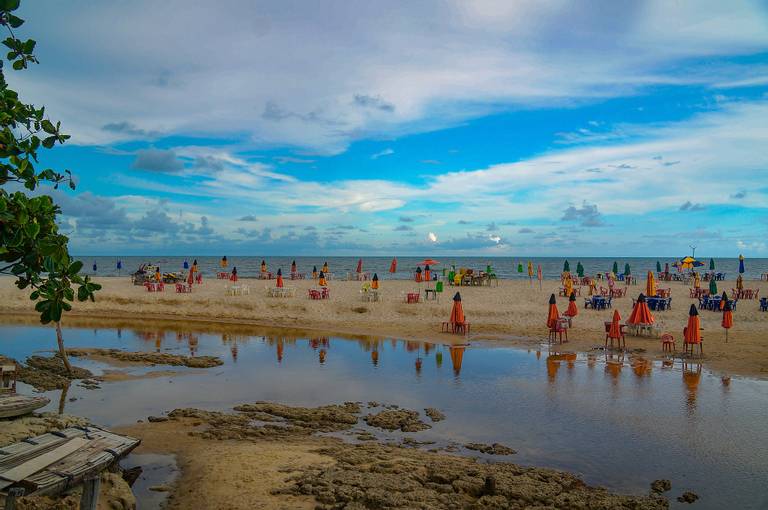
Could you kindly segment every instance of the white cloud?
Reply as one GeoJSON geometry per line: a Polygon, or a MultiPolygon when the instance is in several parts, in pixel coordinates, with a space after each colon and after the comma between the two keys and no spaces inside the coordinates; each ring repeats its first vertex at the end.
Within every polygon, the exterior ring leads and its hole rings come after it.
{"type": "Polygon", "coordinates": [[[375,160],[381,157],[390,155],[394,154],[394,150],[390,148],[387,148],[371,155],[371,159],[375,160]]]}
{"type": "Polygon", "coordinates": [[[342,151],[353,140],[374,135],[394,135],[449,126],[473,117],[518,106],[548,106],[633,93],[646,85],[739,82],[756,79],[749,65],[732,66],[725,72],[695,59],[757,53],[768,48],[767,13],[758,1],[669,1],[585,3],[520,1],[440,2],[304,3],[299,10],[284,8],[283,3],[234,0],[213,3],[172,0],[160,3],[141,0],[129,4],[75,0],[68,2],[24,2],[21,14],[28,19],[21,36],[35,36],[41,65],[23,73],[9,73],[9,80],[25,91],[25,100],[44,103],[74,136],[73,143],[96,143],[173,134],[240,137],[247,145],[303,147],[325,154],[342,151]]]}

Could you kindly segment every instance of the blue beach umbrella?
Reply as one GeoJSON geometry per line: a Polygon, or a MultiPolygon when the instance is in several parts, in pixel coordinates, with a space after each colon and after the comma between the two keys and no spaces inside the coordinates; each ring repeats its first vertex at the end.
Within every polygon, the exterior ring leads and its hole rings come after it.
{"type": "Polygon", "coordinates": [[[93,264],[93,271],[94,273],[97,272],[97,265],[95,261],[93,264]]]}
{"type": "Polygon", "coordinates": [[[189,264],[187,260],[185,259],[183,265],[184,270],[189,269],[189,264]]]}
{"type": "Polygon", "coordinates": [[[743,255],[739,255],[739,268],[738,272],[742,275],[745,271],[744,263],[744,259],[743,255]]]}

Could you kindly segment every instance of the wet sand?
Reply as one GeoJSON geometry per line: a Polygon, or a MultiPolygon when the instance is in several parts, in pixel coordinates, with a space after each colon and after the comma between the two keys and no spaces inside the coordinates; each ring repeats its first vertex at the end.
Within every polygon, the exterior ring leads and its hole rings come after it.
{"type": "Polygon", "coordinates": [[[506,462],[482,463],[470,458],[375,442],[349,444],[335,438],[316,436],[317,432],[336,430],[356,434],[353,429],[363,410],[362,406],[353,403],[317,408],[299,408],[265,403],[237,406],[238,412],[227,413],[185,409],[171,411],[169,420],[158,423],[143,423],[118,429],[122,432],[143,438],[137,453],[174,454],[183,475],[171,489],[167,508],[262,508],[271,509],[294,508],[467,508],[471,507],[508,508],[539,505],[551,508],[615,508],[660,509],[669,507],[666,499],[657,494],[646,496],[620,496],[585,484],[573,475],[548,469],[522,467],[506,462]]]}
{"type": "MultiPolygon", "coordinates": [[[[362,303],[360,282],[329,281],[330,300],[308,300],[307,291],[315,282],[286,280],[286,286],[296,288],[296,296],[291,298],[268,298],[265,289],[274,285],[274,281],[243,279],[238,283],[250,286],[251,294],[244,296],[227,296],[225,292],[226,281],[208,279],[190,294],[176,294],[170,285],[164,293],[147,293],[143,287],[131,285],[127,277],[96,278],[104,286],[95,303],[75,303],[73,313],[67,315],[65,324],[73,325],[102,318],[117,326],[122,320],[126,325],[147,324],[162,320],[174,321],[176,327],[205,328],[206,323],[216,323],[219,330],[224,326],[235,331],[254,326],[297,328],[356,336],[372,335],[442,343],[464,343],[466,338],[440,333],[441,323],[449,317],[453,293],[460,290],[467,319],[471,324],[471,340],[529,347],[546,341],[547,330],[545,325],[548,297],[559,287],[559,281],[545,281],[541,292],[536,281],[532,287],[528,281],[500,281],[498,287],[447,287],[440,300],[409,304],[404,303],[404,293],[422,290],[426,287],[413,282],[381,280],[382,302],[362,303]]],[[[708,368],[726,374],[768,377],[768,344],[764,341],[768,325],[768,313],[759,312],[757,300],[741,300],[734,315],[734,324],[726,344],[720,312],[700,311],[704,341],[704,361],[708,368]]],[[[568,335],[568,350],[587,351],[604,343],[604,321],[609,321],[613,310],[603,311],[585,310],[582,296],[577,301],[579,312],[568,335]]],[[[689,287],[677,282],[665,282],[659,286],[672,288],[673,310],[653,313],[664,330],[674,335],[678,350],[682,350],[682,329],[685,325],[690,304],[689,287]]],[[[36,321],[27,294],[15,288],[10,278],[0,278],[0,312],[16,320],[36,321]]],[[[643,349],[650,356],[663,356],[659,339],[627,337],[628,349],[643,349]]],[[[613,300],[614,309],[618,309],[624,321],[631,314],[631,296],[635,297],[646,288],[642,284],[630,286],[627,297],[613,300]]],[[[748,281],[745,286],[759,289],[762,296],[768,292],[768,282],[748,281]]],[[[721,292],[735,286],[734,282],[717,282],[721,292]]],[[[567,307],[567,299],[558,297],[558,308],[562,313],[567,307]]]]}

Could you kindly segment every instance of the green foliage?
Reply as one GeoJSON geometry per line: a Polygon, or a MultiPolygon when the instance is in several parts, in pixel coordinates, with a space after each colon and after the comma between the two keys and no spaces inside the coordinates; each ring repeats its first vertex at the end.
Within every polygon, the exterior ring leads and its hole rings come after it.
{"type": "MultiPolygon", "coordinates": [[[[79,274],[83,263],[73,261],[68,252],[68,238],[58,232],[56,217],[61,211],[48,194],[31,196],[20,190],[12,191],[7,188],[23,188],[33,192],[42,184],[52,185],[56,190],[62,183],[75,188],[69,169],[61,173],[49,168],[37,169],[39,151],[65,142],[70,137],[61,132],[59,123],[45,117],[45,109],[22,103],[17,92],[8,88],[0,59],[0,263],[5,263],[0,272],[16,276],[16,285],[21,289],[32,288],[31,297],[43,323],[58,322],[64,312],[70,311],[75,298],[80,301],[94,300],[94,292],[102,287],[79,274]]],[[[22,41],[15,36],[13,29],[20,27],[25,21],[12,13],[19,7],[20,0],[0,0],[0,24],[7,29],[9,36],[1,42],[10,50],[5,56],[15,70],[26,69],[30,63],[39,63],[34,55],[35,40],[22,41]]]]}

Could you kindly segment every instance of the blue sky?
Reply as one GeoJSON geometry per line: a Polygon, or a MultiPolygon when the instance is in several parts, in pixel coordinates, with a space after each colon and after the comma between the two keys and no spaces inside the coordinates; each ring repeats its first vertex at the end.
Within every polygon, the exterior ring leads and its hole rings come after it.
{"type": "Polygon", "coordinates": [[[84,255],[355,254],[602,255],[681,256],[691,243],[710,256],[768,256],[768,9],[764,2],[492,2],[184,2],[25,2],[20,11],[27,21],[20,36],[36,38],[40,66],[8,77],[27,101],[46,105],[50,117],[61,121],[73,140],[45,155],[44,164],[76,173],[77,191],[53,193],[63,207],[62,230],[70,234],[73,252],[84,255]]]}

